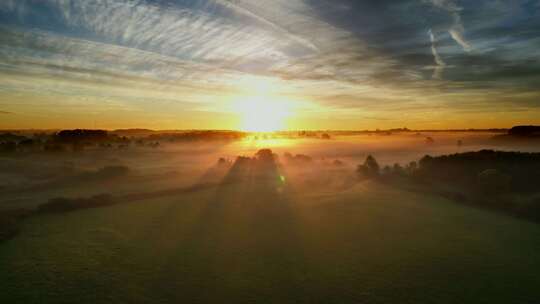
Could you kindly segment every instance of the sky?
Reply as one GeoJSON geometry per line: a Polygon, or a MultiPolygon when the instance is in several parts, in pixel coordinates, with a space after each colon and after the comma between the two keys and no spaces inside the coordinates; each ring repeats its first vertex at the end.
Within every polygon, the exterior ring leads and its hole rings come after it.
{"type": "Polygon", "coordinates": [[[1,0],[0,5],[0,128],[78,128],[227,129],[247,129],[266,119],[267,126],[286,129],[345,129],[350,130],[405,127],[423,129],[510,127],[517,124],[540,124],[540,0],[380,0],[376,1],[340,0],[1,0]]]}

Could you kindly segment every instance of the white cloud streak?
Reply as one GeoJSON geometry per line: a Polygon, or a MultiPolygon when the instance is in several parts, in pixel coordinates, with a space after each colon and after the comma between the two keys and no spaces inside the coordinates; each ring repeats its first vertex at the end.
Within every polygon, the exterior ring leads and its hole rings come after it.
{"type": "MultiPolygon", "coordinates": [[[[258,5],[254,7],[249,7],[249,3],[243,3],[239,1],[234,2],[226,0],[217,0],[215,1],[224,5],[224,6],[232,9],[239,13],[247,16],[254,19],[263,24],[268,26],[279,33],[281,33],[292,40],[297,42],[315,51],[319,51],[319,48],[312,42],[310,40],[292,33],[291,30],[285,28],[278,23],[269,19],[264,16],[252,11],[253,8],[261,7],[262,3],[258,3],[258,5]]],[[[273,6],[277,5],[274,1],[273,6]]],[[[292,1],[288,3],[295,3],[292,1]]],[[[295,16],[289,16],[293,18],[295,16]]],[[[283,15],[281,18],[283,19],[283,15]]],[[[286,12],[281,13],[282,14],[286,12]]]]}
{"type": "Polygon", "coordinates": [[[467,42],[464,36],[465,29],[462,22],[460,13],[463,8],[459,6],[452,0],[429,0],[434,6],[444,10],[448,12],[451,16],[453,20],[452,25],[447,29],[452,38],[462,47],[464,51],[469,52],[472,50],[472,46],[467,42]]]}
{"type": "Polygon", "coordinates": [[[442,74],[446,65],[446,64],[442,59],[439,54],[436,47],[436,40],[434,35],[431,29],[428,32],[431,44],[431,49],[434,60],[436,64],[432,78],[436,79],[440,79],[442,78],[442,74]]]}

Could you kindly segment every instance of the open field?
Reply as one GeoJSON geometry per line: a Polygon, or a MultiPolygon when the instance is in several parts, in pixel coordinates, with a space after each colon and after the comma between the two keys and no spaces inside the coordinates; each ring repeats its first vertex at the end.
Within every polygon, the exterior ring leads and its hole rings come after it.
{"type": "Polygon", "coordinates": [[[196,303],[250,302],[275,303],[501,303],[532,303],[540,297],[540,275],[534,269],[540,269],[540,226],[500,215],[454,204],[439,198],[402,192],[366,181],[340,194],[298,193],[291,189],[281,194],[257,191],[257,196],[247,184],[232,184],[190,194],[143,201],[131,204],[32,218],[24,223],[21,235],[0,246],[1,287],[0,301],[7,303],[70,303],[74,299],[81,303],[134,302],[152,303],[173,302],[196,303]]]}
{"type": "Polygon", "coordinates": [[[432,134],[436,143],[426,144],[423,137],[413,134],[399,134],[380,136],[336,136],[329,140],[313,139],[247,139],[225,143],[208,142],[164,145],[158,149],[94,150],[56,154],[36,153],[2,157],[2,210],[33,209],[55,197],[76,198],[106,193],[116,200],[115,205],[53,213],[37,213],[19,222],[17,236],[0,243],[0,303],[88,303],[252,303],[532,303],[540,298],[540,253],[540,225],[501,214],[456,203],[439,196],[412,192],[373,180],[358,180],[354,169],[371,153],[384,165],[398,162],[404,165],[426,154],[437,155],[489,148],[535,151],[536,146],[512,147],[497,146],[489,141],[490,134],[432,134]],[[279,156],[277,163],[251,160],[232,162],[238,155],[251,156],[266,146],[279,156]],[[287,157],[286,152],[305,155],[287,157]],[[467,144],[457,147],[458,138],[467,144]],[[116,172],[119,166],[129,170],[116,172]]]}

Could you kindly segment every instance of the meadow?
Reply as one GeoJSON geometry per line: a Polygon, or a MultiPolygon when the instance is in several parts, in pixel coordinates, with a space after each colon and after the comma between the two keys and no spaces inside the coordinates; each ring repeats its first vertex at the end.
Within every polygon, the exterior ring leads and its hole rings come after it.
{"type": "MultiPolygon", "coordinates": [[[[438,155],[490,147],[489,134],[433,134],[435,144],[425,144],[424,138],[414,134],[379,136],[336,136],[329,140],[313,139],[247,139],[226,143],[204,143],[164,146],[158,149],[99,152],[89,151],[59,155],[2,156],[4,171],[1,205],[4,210],[24,207],[33,208],[55,197],[85,197],[101,193],[117,195],[149,194],[135,200],[104,207],[32,216],[21,222],[19,235],[0,244],[0,303],[162,303],[176,302],[195,303],[533,303],[539,299],[540,269],[540,225],[505,215],[456,203],[439,196],[406,191],[377,181],[355,179],[354,168],[372,153],[382,164],[407,163],[427,154],[438,155]],[[253,156],[261,148],[271,148],[279,157],[279,164],[249,163],[245,167],[233,162],[237,155],[253,156]],[[78,179],[73,177],[112,165],[130,168],[126,175],[78,179]],[[284,152],[312,157],[311,165],[302,164],[303,157],[285,158],[284,152]],[[195,184],[206,185],[189,191],[165,191],[169,189],[186,189],[195,184]],[[462,139],[465,145],[457,146],[456,139],[462,139]],[[59,172],[67,163],[71,170],[59,172]]],[[[536,147],[518,147],[531,150],[536,147]]],[[[517,148],[497,146],[501,149],[517,148]]]]}

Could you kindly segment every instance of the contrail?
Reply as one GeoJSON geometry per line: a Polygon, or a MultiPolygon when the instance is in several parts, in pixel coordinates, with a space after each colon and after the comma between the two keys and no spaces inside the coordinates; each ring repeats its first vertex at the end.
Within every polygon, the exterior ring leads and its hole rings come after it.
{"type": "Polygon", "coordinates": [[[237,2],[233,2],[229,0],[216,0],[214,1],[221,4],[224,6],[236,11],[241,14],[243,14],[260,22],[285,35],[290,39],[295,41],[319,53],[319,48],[309,40],[299,36],[292,33],[287,29],[274,22],[273,22],[262,16],[253,12],[250,10],[242,6],[237,2]]]}
{"type": "Polygon", "coordinates": [[[428,32],[429,37],[430,37],[432,53],[436,64],[432,78],[437,79],[441,79],[442,77],[442,72],[443,72],[446,65],[447,64],[443,61],[438,52],[435,45],[435,37],[431,29],[428,32]]]}
{"type": "Polygon", "coordinates": [[[449,33],[454,40],[467,52],[471,51],[472,49],[471,45],[465,40],[464,35],[464,27],[462,23],[460,12],[463,9],[457,5],[453,0],[430,0],[431,4],[446,11],[451,15],[453,19],[453,23],[448,30],[449,33]]]}
{"type": "Polygon", "coordinates": [[[467,52],[470,52],[472,48],[470,44],[466,41],[463,35],[464,33],[464,28],[461,22],[461,18],[459,14],[455,13],[453,15],[454,20],[454,24],[452,25],[448,31],[453,39],[459,44],[461,45],[463,49],[467,52]]]}

